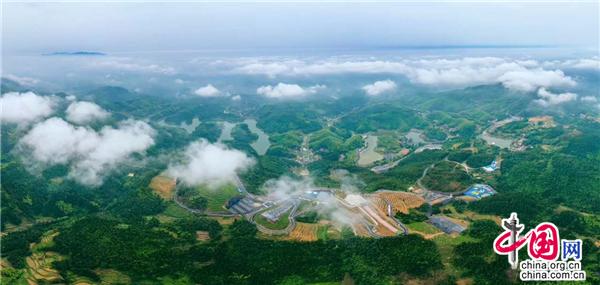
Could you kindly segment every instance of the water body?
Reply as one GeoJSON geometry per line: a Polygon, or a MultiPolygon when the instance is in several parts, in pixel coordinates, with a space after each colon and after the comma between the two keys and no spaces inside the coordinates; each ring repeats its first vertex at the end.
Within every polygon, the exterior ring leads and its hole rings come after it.
{"type": "Polygon", "coordinates": [[[247,124],[250,131],[255,134],[258,135],[258,139],[255,142],[251,143],[251,147],[260,155],[264,155],[266,153],[270,146],[269,136],[266,133],[256,126],[257,123],[255,119],[246,119],[243,123],[247,124]]]}
{"type": "Polygon", "coordinates": [[[218,140],[218,142],[234,140],[231,134],[232,130],[236,125],[235,123],[232,123],[224,121],[225,122],[221,122],[222,126],[222,128],[220,136],[218,140]]]}
{"type": "Polygon", "coordinates": [[[493,136],[486,131],[484,131],[479,137],[483,139],[488,144],[497,146],[501,148],[510,148],[511,145],[513,141],[513,139],[509,139],[497,137],[493,136]]]}
{"type": "Polygon", "coordinates": [[[383,155],[380,154],[375,151],[378,143],[378,137],[373,135],[368,135],[366,139],[365,139],[367,146],[359,152],[359,158],[358,162],[357,162],[359,166],[366,166],[371,164],[382,159],[383,159],[383,155]]]}

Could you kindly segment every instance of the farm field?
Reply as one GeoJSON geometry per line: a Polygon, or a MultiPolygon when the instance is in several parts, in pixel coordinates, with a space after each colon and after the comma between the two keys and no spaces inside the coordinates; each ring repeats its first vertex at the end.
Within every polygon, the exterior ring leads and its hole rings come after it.
{"type": "Polygon", "coordinates": [[[400,212],[404,214],[408,214],[410,208],[417,208],[421,206],[425,201],[423,198],[412,193],[406,192],[381,191],[376,193],[375,192],[375,196],[380,197],[388,201],[392,204],[392,209],[393,213],[400,212]]]}
{"type": "Polygon", "coordinates": [[[316,224],[302,223],[297,223],[295,228],[292,231],[289,236],[290,240],[303,241],[314,241],[318,240],[317,231],[320,227],[316,224]]]}

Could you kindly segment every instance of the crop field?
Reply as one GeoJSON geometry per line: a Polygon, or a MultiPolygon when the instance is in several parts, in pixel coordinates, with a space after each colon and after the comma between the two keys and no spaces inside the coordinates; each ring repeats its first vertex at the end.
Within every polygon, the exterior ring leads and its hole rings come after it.
{"type": "Polygon", "coordinates": [[[289,236],[290,239],[298,241],[315,241],[318,239],[317,235],[317,231],[319,226],[316,224],[301,223],[297,223],[295,228],[292,231],[289,236]]]}
{"type": "Polygon", "coordinates": [[[409,209],[413,208],[417,208],[421,206],[425,201],[423,198],[412,193],[404,192],[389,192],[379,192],[375,194],[375,195],[388,201],[392,204],[392,212],[400,212],[404,214],[409,214],[409,209]]]}
{"type": "Polygon", "coordinates": [[[174,190],[176,185],[176,180],[169,177],[158,175],[151,180],[149,187],[158,195],[162,198],[166,200],[172,199],[174,190]]]}

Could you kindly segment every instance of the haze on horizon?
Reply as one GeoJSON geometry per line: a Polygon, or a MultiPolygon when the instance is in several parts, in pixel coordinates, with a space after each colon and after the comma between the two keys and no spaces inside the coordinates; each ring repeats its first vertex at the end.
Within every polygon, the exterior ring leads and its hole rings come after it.
{"type": "Polygon", "coordinates": [[[583,47],[598,50],[599,40],[599,3],[589,2],[559,3],[350,3],[156,3],[3,3],[3,55],[83,50],[110,52],[127,52],[169,50],[235,50],[258,49],[346,49],[433,46],[563,46],[583,47]]]}

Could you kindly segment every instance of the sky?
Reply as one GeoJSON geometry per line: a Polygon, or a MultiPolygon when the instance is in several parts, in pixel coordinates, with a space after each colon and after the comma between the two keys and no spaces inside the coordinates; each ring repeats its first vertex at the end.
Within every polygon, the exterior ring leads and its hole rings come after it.
{"type": "Polygon", "coordinates": [[[556,46],[599,47],[599,5],[597,1],[569,3],[493,3],[442,3],[438,2],[420,3],[228,3],[153,3],[149,2],[139,3],[29,3],[5,2],[2,7],[2,42],[4,55],[61,51],[87,50],[109,52],[126,52],[172,50],[234,50],[257,49],[359,49],[425,46],[522,46],[541,45],[556,46]]]}

